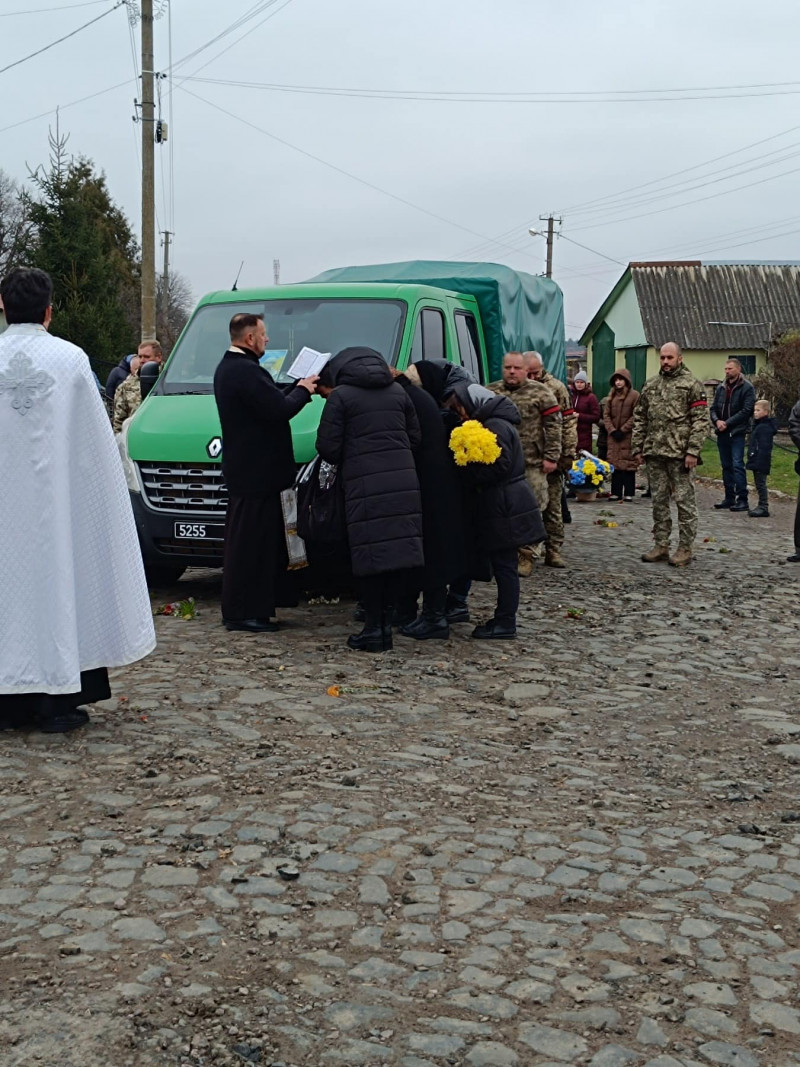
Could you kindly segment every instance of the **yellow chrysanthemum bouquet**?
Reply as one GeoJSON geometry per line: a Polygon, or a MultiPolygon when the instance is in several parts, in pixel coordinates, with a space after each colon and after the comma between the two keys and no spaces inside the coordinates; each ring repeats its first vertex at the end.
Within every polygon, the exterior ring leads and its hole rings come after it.
{"type": "Polygon", "coordinates": [[[477,420],[468,420],[453,430],[450,437],[449,446],[453,453],[455,462],[458,466],[463,467],[471,463],[477,463],[491,465],[500,457],[502,450],[498,444],[496,435],[477,420]]]}
{"type": "Polygon", "coordinates": [[[575,488],[591,488],[598,489],[613,471],[613,465],[585,451],[577,458],[568,474],[568,483],[575,488]]]}

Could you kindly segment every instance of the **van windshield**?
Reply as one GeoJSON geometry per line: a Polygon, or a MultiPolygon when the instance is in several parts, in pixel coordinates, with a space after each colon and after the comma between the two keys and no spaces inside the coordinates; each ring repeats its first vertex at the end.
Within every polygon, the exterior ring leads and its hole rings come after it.
{"type": "Polygon", "coordinates": [[[154,391],[164,394],[212,393],[214,372],[229,344],[228,326],[232,315],[242,312],[263,314],[269,340],[262,364],[279,383],[293,382],[286,372],[303,346],[322,352],[336,353],[346,347],[361,346],[373,348],[391,365],[397,359],[407,308],[403,301],[332,298],[300,298],[295,299],[260,301],[244,301],[204,306],[192,317],[154,391]]]}

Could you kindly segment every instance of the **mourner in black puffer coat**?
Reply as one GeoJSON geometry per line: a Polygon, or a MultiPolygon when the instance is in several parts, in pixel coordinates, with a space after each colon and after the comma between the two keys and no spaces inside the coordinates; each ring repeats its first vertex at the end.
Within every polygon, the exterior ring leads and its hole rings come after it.
{"type": "Polygon", "coordinates": [[[420,489],[412,450],[420,447],[420,427],[414,408],[404,389],[393,381],[392,373],[380,354],[369,348],[348,348],[337,354],[323,369],[318,391],[327,398],[318,431],[316,447],[321,458],[338,466],[344,493],[346,522],[353,575],[359,578],[366,619],[363,633],[348,640],[351,647],[375,652],[391,647],[391,629],[388,614],[399,572],[424,566],[420,489]]]}
{"type": "Polygon", "coordinates": [[[497,396],[481,386],[459,383],[455,389],[452,402],[463,420],[472,419],[479,421],[496,436],[502,454],[493,464],[471,463],[462,469],[474,492],[474,526],[479,550],[489,556],[498,590],[497,606],[493,618],[472,632],[475,638],[512,638],[516,632],[516,615],[519,603],[519,581],[516,550],[523,544],[538,544],[547,538],[537,501],[525,477],[525,460],[516,427],[520,421],[518,409],[507,397],[497,396]]]}

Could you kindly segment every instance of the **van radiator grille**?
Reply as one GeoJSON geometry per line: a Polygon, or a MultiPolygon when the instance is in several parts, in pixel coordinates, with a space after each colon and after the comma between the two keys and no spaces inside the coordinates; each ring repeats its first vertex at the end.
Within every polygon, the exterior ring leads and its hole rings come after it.
{"type": "Polygon", "coordinates": [[[150,462],[141,462],[137,464],[146,502],[155,510],[192,514],[224,516],[227,508],[227,493],[220,464],[204,463],[179,463],[161,464],[150,462]]]}

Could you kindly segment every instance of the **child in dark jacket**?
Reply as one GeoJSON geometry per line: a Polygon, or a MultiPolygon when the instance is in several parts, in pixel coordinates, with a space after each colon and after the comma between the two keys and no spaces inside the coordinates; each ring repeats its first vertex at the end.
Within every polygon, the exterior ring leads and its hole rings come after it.
{"type": "Polygon", "coordinates": [[[775,418],[770,416],[770,403],[765,400],[759,400],[755,403],[753,425],[749,435],[747,468],[753,472],[755,486],[758,493],[758,506],[748,512],[750,517],[769,517],[767,482],[767,477],[770,472],[774,437],[777,431],[777,424],[775,418]]]}

